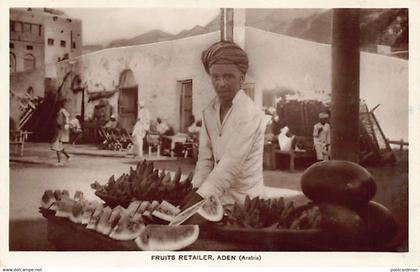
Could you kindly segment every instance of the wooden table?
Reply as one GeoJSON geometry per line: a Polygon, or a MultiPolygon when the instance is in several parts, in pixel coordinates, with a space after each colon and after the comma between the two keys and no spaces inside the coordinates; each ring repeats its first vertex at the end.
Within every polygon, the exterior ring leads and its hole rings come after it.
{"type": "MultiPolygon", "coordinates": [[[[367,245],[352,244],[344,243],[338,243],[336,237],[330,233],[319,229],[298,231],[286,230],[275,233],[268,231],[252,229],[242,229],[226,228],[223,232],[220,226],[208,224],[200,227],[200,235],[196,242],[188,247],[183,249],[183,251],[395,251],[395,248],[390,248],[385,245],[379,248],[371,248],[367,245]]],[[[140,251],[134,241],[116,241],[93,230],[86,229],[85,225],[80,224],[76,224],[67,219],[63,218],[55,217],[54,213],[50,211],[42,212],[42,214],[48,221],[47,227],[48,239],[58,251],[140,251]]]]}

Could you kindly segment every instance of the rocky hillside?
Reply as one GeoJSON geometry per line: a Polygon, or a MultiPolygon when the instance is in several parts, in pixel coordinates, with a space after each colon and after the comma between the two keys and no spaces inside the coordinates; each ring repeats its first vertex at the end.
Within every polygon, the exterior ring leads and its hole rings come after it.
{"type": "MultiPolygon", "coordinates": [[[[246,25],[276,33],[282,34],[322,43],[331,43],[331,28],[332,10],[328,9],[247,9],[246,14],[246,25]]],[[[378,44],[390,46],[392,51],[404,51],[408,50],[408,9],[362,9],[360,23],[361,33],[361,48],[365,51],[376,52],[378,44]]],[[[99,49],[143,44],[176,39],[202,34],[219,30],[219,17],[216,17],[205,26],[201,26],[197,25],[190,29],[182,31],[175,35],[158,30],[154,30],[128,39],[122,39],[113,41],[104,47],[100,45],[90,45],[84,46],[85,52],[91,52],[99,49]]],[[[401,54],[397,56],[408,58],[408,54],[401,54]]]]}

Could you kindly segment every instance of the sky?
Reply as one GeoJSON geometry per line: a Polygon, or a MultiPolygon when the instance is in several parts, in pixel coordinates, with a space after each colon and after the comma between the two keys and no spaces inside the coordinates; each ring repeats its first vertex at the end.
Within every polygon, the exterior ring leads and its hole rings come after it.
{"type": "Polygon", "coordinates": [[[185,29],[190,29],[196,25],[200,25],[204,26],[218,15],[219,9],[209,9],[199,8],[191,9],[179,8],[175,9],[151,8],[147,9],[131,8],[59,8],[63,11],[70,17],[82,20],[82,41],[84,45],[97,44],[106,44],[115,39],[126,38],[131,38],[154,29],[159,29],[170,33],[175,34],[185,29]]]}

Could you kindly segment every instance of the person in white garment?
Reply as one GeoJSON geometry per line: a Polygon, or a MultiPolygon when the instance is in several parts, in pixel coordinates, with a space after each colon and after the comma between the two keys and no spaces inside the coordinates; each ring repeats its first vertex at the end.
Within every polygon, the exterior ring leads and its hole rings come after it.
{"type": "Polygon", "coordinates": [[[133,130],[132,134],[134,141],[134,146],[133,146],[135,154],[136,155],[140,157],[143,157],[143,141],[146,135],[150,128],[150,114],[146,107],[144,102],[140,100],[139,105],[138,118],[133,130]]]}
{"type": "Polygon", "coordinates": [[[56,152],[57,160],[56,166],[62,166],[64,165],[61,159],[61,153],[65,156],[67,160],[70,160],[70,157],[64,148],[63,143],[68,141],[68,136],[66,138],[66,133],[68,135],[68,131],[70,127],[69,122],[69,118],[70,114],[68,112],[65,108],[66,104],[66,99],[61,98],[57,101],[57,105],[58,111],[56,114],[53,125],[54,127],[54,135],[51,147],[52,150],[56,152]]]}
{"type": "Polygon", "coordinates": [[[265,124],[262,111],[241,88],[248,68],[248,57],[244,50],[232,42],[222,41],[212,45],[202,53],[202,61],[205,69],[210,77],[216,96],[204,109],[202,115],[202,125],[200,133],[198,159],[193,180],[193,186],[198,190],[188,196],[184,203],[183,208],[190,206],[199,201],[212,195],[219,197],[223,204],[236,202],[244,203],[246,196],[255,197],[265,197],[263,178],[263,152],[265,124]]]}
{"type": "Polygon", "coordinates": [[[330,134],[330,126],[327,121],[328,121],[328,114],[326,113],[320,113],[319,116],[319,122],[314,125],[313,138],[314,136],[314,146],[316,153],[317,159],[318,161],[327,160],[329,159],[330,134]]]}
{"type": "Polygon", "coordinates": [[[282,128],[281,127],[280,132],[278,138],[278,139],[280,150],[285,151],[289,151],[293,149],[294,149],[294,145],[295,135],[291,135],[290,133],[290,129],[286,126],[282,128]]]}

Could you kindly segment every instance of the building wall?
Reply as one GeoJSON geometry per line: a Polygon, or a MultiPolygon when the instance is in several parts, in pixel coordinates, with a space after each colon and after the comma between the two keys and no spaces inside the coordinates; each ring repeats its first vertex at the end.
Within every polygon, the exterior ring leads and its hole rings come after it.
{"type": "MultiPolygon", "coordinates": [[[[150,110],[152,118],[167,117],[169,122],[178,131],[180,122],[180,91],[178,81],[192,79],[193,89],[193,114],[197,117],[201,116],[201,111],[215,95],[208,77],[201,63],[201,52],[220,38],[220,32],[215,32],[207,34],[173,41],[168,41],[151,44],[127,47],[107,49],[78,57],[71,62],[65,61],[57,64],[58,83],[68,71],[72,71],[80,76],[84,85],[89,92],[108,91],[118,89],[120,74],[125,70],[129,69],[133,72],[135,80],[138,85],[138,99],[146,101],[146,107],[150,110]]],[[[86,116],[91,117],[96,103],[86,103],[86,116]]],[[[116,113],[118,106],[118,93],[109,99],[116,113]]],[[[71,97],[71,92],[68,88],[65,92],[71,97]]]]}
{"type": "Polygon", "coordinates": [[[70,59],[81,55],[82,49],[82,41],[81,37],[82,33],[80,20],[72,19],[67,17],[50,14],[44,14],[45,40],[45,64],[54,63],[65,58],[65,55],[68,54],[68,58],[70,59]],[[48,42],[49,38],[53,40],[54,44],[49,44],[48,42]],[[64,47],[60,42],[65,42],[64,47]],[[72,47],[73,41],[75,48],[72,47]]]}
{"type": "Polygon", "coordinates": [[[16,63],[15,71],[10,72],[19,72],[24,71],[24,57],[29,54],[35,57],[35,66],[40,68],[44,63],[44,29],[42,25],[43,19],[41,16],[27,12],[23,9],[10,9],[10,39],[9,43],[10,53],[14,56],[16,63]]]}
{"type": "MultiPolygon", "coordinates": [[[[23,57],[29,53],[35,56],[37,67],[47,64],[55,63],[60,60],[66,57],[70,59],[81,55],[82,51],[82,24],[80,20],[72,19],[57,11],[52,10],[47,12],[42,9],[11,8],[10,11],[10,23],[16,25],[13,30],[10,28],[10,42],[14,48],[10,48],[10,52],[16,57],[16,72],[23,71],[23,57]],[[26,29],[20,30],[21,23],[32,26],[32,32],[26,29]],[[47,42],[50,39],[54,40],[53,46],[47,42]],[[33,49],[26,49],[29,44],[33,49]],[[61,45],[61,41],[65,42],[64,46],[61,45]]],[[[56,72],[53,66],[46,65],[47,74],[51,77],[56,77],[56,72]]]]}
{"type": "MultiPolygon", "coordinates": [[[[316,43],[256,29],[247,27],[246,32],[246,50],[249,54],[250,62],[249,72],[256,82],[256,94],[261,97],[263,90],[278,87],[283,87],[302,92],[303,96],[309,98],[319,98],[318,93],[323,91],[327,94],[331,93],[331,49],[329,45],[316,43]]],[[[382,105],[374,112],[386,136],[392,140],[401,139],[408,140],[408,61],[386,56],[362,52],[360,66],[360,95],[371,109],[378,104],[382,105]]]]}

